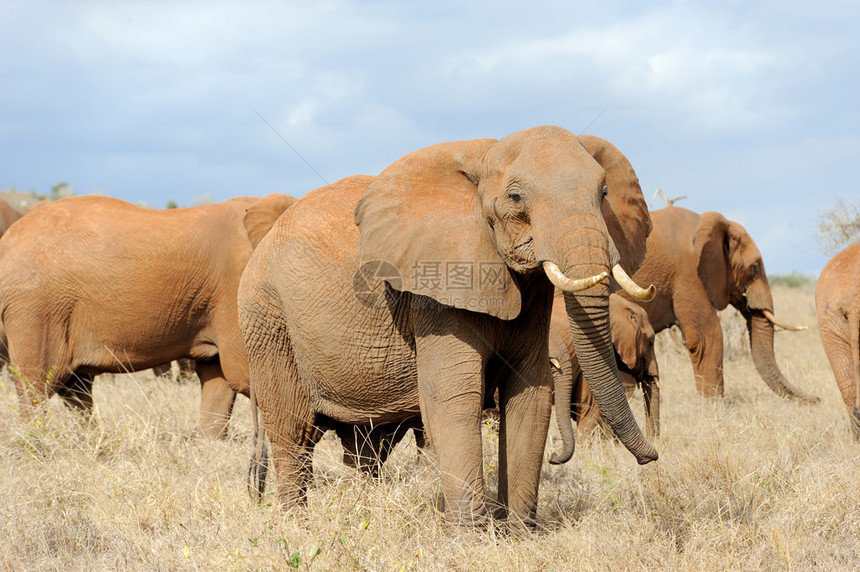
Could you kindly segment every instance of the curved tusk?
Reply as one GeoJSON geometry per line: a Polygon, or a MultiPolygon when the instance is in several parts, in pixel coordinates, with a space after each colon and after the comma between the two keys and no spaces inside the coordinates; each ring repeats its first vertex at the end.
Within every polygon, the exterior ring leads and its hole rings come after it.
{"type": "Polygon", "coordinates": [[[773,313],[766,309],[761,311],[764,317],[774,325],[779,327],[785,330],[792,331],[801,331],[809,329],[807,326],[790,326],[783,323],[777,320],[773,314],[773,313]]]}
{"type": "Polygon", "coordinates": [[[590,288],[607,278],[610,275],[605,271],[597,275],[587,278],[577,279],[573,279],[566,277],[557,265],[549,261],[544,261],[542,266],[546,274],[554,286],[565,292],[576,292],[590,288]]]}
{"type": "Polygon", "coordinates": [[[612,275],[625,292],[637,300],[644,301],[652,301],[656,295],[656,287],[652,284],[647,288],[642,288],[635,283],[623,269],[620,264],[616,264],[612,269],[612,275]]]}

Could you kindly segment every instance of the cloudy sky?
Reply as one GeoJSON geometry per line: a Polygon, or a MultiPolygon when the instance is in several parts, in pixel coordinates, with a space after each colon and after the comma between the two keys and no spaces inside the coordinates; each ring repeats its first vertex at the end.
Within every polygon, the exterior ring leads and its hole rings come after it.
{"type": "Polygon", "coordinates": [[[818,272],[827,260],[814,240],[817,214],[840,198],[860,201],[860,6],[855,2],[731,1],[718,3],[614,1],[552,2],[162,2],[0,2],[0,187],[48,193],[53,184],[66,180],[80,194],[97,192],[163,208],[169,199],[188,206],[198,199],[285,192],[296,195],[354,173],[375,174],[407,152],[438,142],[505,135],[536,125],[551,124],[608,138],[631,159],[649,201],[655,190],[690,197],[678,204],[699,212],[715,209],[746,226],[761,248],[769,273],[818,272]]]}

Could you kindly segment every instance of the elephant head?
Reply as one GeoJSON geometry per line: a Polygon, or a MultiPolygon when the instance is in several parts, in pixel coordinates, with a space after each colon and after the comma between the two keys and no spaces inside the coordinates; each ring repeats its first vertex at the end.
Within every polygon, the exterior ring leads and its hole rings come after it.
{"type": "Polygon", "coordinates": [[[655,332],[645,311],[642,307],[618,295],[611,295],[610,300],[611,330],[622,380],[627,396],[631,395],[637,384],[642,386],[646,411],[646,434],[650,439],[659,435],[659,369],[654,348],[655,332]]]}
{"type": "MultiPolygon", "coordinates": [[[[623,155],[606,141],[592,137],[580,139],[562,128],[547,126],[521,131],[500,140],[488,139],[438,144],[407,155],[384,170],[368,188],[354,210],[361,233],[360,250],[364,261],[381,260],[393,266],[403,278],[400,289],[429,297],[445,305],[491,315],[503,320],[516,320],[524,306],[523,291],[532,280],[548,278],[565,293],[566,308],[576,351],[596,398],[617,436],[642,464],[657,458],[656,451],[643,437],[631,413],[620,382],[609,327],[609,273],[638,293],[621,265],[637,266],[641,261],[651,221],[635,175],[623,155]],[[417,273],[430,267],[436,274],[417,273]]],[[[551,300],[547,300],[544,308],[548,325],[551,300]]],[[[546,348],[546,331],[540,333],[546,348]]]]}
{"type": "Polygon", "coordinates": [[[773,391],[780,395],[793,397],[812,402],[818,401],[817,397],[808,395],[793,386],[784,376],[776,363],[774,352],[774,325],[791,330],[804,329],[784,325],[774,317],[772,297],[760,252],[752,239],[742,225],[728,220],[717,212],[706,212],[701,215],[693,240],[694,249],[698,258],[697,267],[698,275],[714,307],[720,311],[730,304],[745,317],[750,337],[751,350],[755,366],[761,377],[773,391]]]}

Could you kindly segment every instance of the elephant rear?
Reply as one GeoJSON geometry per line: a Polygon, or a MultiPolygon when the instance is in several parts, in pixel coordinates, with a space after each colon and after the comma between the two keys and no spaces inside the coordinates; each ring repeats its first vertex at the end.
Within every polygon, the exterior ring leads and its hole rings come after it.
{"type": "Polygon", "coordinates": [[[826,264],[819,277],[815,293],[817,317],[821,339],[844,403],[852,414],[852,426],[856,435],[860,438],[860,243],[848,247],[836,255],[826,264]]]}

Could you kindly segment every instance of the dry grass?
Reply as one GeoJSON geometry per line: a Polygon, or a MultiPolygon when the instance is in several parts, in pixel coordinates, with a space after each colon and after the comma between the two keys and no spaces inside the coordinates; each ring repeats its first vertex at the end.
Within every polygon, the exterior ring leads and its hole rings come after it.
{"type": "MultiPolygon", "coordinates": [[[[433,469],[418,466],[411,438],[393,453],[381,483],[374,483],[341,465],[338,441],[327,435],[315,455],[315,478],[306,515],[280,515],[267,500],[257,506],[247,496],[245,478],[250,450],[250,424],[246,399],[240,399],[228,441],[211,444],[193,438],[199,388],[144,376],[120,376],[95,383],[98,424],[83,426],[54,398],[47,418],[27,426],[17,419],[13,385],[5,377],[0,386],[0,535],[4,540],[0,556],[2,569],[292,569],[345,570],[446,569],[562,570],[581,569],[843,569],[860,567],[860,499],[856,493],[860,464],[860,444],[854,440],[816,331],[811,289],[776,289],[777,315],[787,321],[809,324],[807,333],[777,333],[777,357],[788,377],[803,389],[821,396],[822,404],[806,405],[777,398],[756,375],[736,316],[726,311],[726,399],[711,402],[696,395],[689,360],[669,331],[658,337],[663,389],[663,437],[659,440],[660,462],[639,468],[630,454],[612,442],[595,439],[578,444],[573,461],[560,467],[544,466],[539,513],[542,530],[523,537],[493,530],[468,531],[445,525],[432,506],[439,485],[433,469]]],[[[486,454],[490,494],[494,494],[494,454],[486,454]]],[[[632,408],[641,420],[640,396],[632,408]]],[[[495,445],[492,431],[486,431],[487,444],[495,445]]]]}

